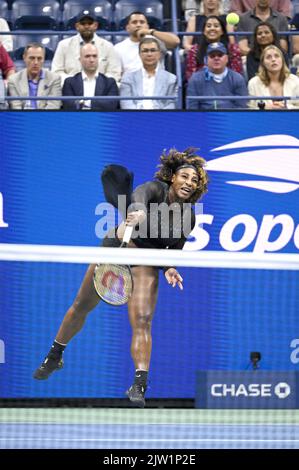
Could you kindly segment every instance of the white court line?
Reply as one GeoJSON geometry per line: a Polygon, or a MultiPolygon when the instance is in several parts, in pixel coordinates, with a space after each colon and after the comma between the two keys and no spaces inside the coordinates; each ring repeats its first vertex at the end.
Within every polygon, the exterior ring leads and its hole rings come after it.
{"type": "Polygon", "coordinates": [[[123,442],[271,442],[298,442],[299,444],[299,439],[216,439],[212,438],[192,439],[127,439],[117,438],[119,439],[113,437],[109,438],[81,438],[75,439],[61,438],[39,438],[35,437],[31,438],[15,438],[0,438],[0,441],[35,441],[33,442],[39,441],[64,442],[62,441],[71,442],[123,442]]]}
{"type": "Polygon", "coordinates": [[[186,426],[191,427],[204,426],[208,426],[212,427],[217,426],[226,427],[230,426],[234,427],[245,426],[247,427],[252,426],[280,426],[299,427],[299,423],[238,423],[222,423],[224,422],[216,423],[208,423],[204,422],[194,423],[144,423],[141,424],[123,423],[114,424],[116,423],[82,423],[46,422],[34,422],[30,421],[22,422],[17,421],[17,422],[10,421],[8,422],[4,421],[0,421],[0,426],[14,425],[18,425],[23,426],[29,425],[52,426],[50,425],[61,426],[75,426],[79,425],[84,427],[89,426],[139,426],[161,426],[182,427],[186,426]]]}

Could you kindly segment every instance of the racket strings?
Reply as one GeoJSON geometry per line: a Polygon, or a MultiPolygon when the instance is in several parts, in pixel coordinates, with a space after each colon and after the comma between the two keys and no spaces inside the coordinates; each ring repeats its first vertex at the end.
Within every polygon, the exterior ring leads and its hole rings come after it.
{"type": "Polygon", "coordinates": [[[113,305],[122,305],[128,302],[133,289],[133,282],[129,266],[115,265],[104,264],[102,265],[97,265],[95,269],[94,278],[94,284],[97,293],[104,301],[113,305]]]}

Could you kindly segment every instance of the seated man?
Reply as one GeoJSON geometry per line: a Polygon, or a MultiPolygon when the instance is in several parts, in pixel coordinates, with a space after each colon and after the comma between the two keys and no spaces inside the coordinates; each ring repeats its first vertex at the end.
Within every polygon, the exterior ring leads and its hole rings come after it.
{"type": "Polygon", "coordinates": [[[188,96],[196,96],[200,97],[211,96],[219,97],[224,96],[247,96],[248,94],[246,83],[243,76],[227,67],[228,57],[227,50],[222,43],[211,43],[207,49],[207,66],[192,75],[189,81],[187,91],[187,109],[201,110],[243,108],[247,106],[246,100],[222,99],[206,99],[202,100],[192,99],[188,99],[188,96]]]}
{"type": "MultiPolygon", "coordinates": [[[[26,67],[15,74],[11,75],[8,80],[8,94],[11,96],[26,96],[30,97],[43,96],[61,96],[61,90],[60,77],[54,74],[48,70],[43,68],[45,57],[45,50],[43,46],[37,43],[30,43],[25,47],[23,57],[26,67]]],[[[9,103],[11,109],[40,109],[47,110],[60,109],[62,103],[58,100],[29,100],[28,101],[22,100],[14,100],[9,103]]]]}
{"type": "Polygon", "coordinates": [[[176,104],[175,100],[137,100],[133,97],[143,96],[170,96],[177,95],[177,80],[176,76],[162,69],[159,65],[161,54],[160,42],[154,38],[147,37],[139,42],[139,51],[142,64],[142,68],[134,72],[129,72],[125,73],[122,79],[120,87],[120,96],[131,96],[133,100],[121,100],[121,109],[176,109],[176,104]]]}
{"type": "MultiPolygon", "coordinates": [[[[257,24],[263,21],[266,21],[274,26],[277,32],[284,32],[288,31],[288,21],[286,17],[273,9],[271,2],[271,0],[255,0],[255,5],[253,9],[241,15],[237,28],[237,32],[253,32],[257,24]]],[[[253,36],[238,35],[239,45],[242,55],[246,56],[248,55],[253,44],[253,36]]],[[[283,35],[280,35],[280,47],[286,52],[288,52],[288,45],[287,36],[283,35]]]]}
{"type": "Polygon", "coordinates": [[[163,53],[161,57],[161,61],[164,62],[164,56],[167,52],[166,49],[172,49],[178,46],[180,43],[178,36],[172,33],[160,31],[154,29],[150,29],[146,16],[141,12],[135,11],[128,16],[126,20],[126,30],[129,34],[129,37],[118,43],[114,47],[121,61],[122,67],[122,72],[129,72],[139,70],[142,65],[139,54],[139,42],[147,35],[153,36],[161,42],[161,50],[163,53]]]}
{"type": "MultiPolygon", "coordinates": [[[[80,60],[82,67],[82,72],[77,73],[74,77],[67,78],[64,83],[62,93],[63,96],[85,96],[89,97],[96,96],[119,96],[119,91],[116,82],[112,77],[106,77],[105,75],[98,72],[98,51],[96,46],[90,43],[87,43],[81,47],[80,54],[80,60]]],[[[112,111],[116,109],[118,104],[117,100],[82,100],[67,100],[63,102],[63,109],[73,110],[80,109],[89,110],[112,111]]]]}
{"type": "MultiPolygon", "coordinates": [[[[236,12],[240,15],[254,9],[255,5],[255,0],[231,0],[230,11],[236,12]]],[[[291,0],[271,0],[271,8],[286,17],[291,18],[292,4],[291,0]]]]}
{"type": "Polygon", "coordinates": [[[61,76],[62,84],[66,78],[72,76],[81,71],[80,56],[80,47],[87,43],[92,43],[97,47],[99,60],[99,72],[113,78],[119,83],[121,76],[121,65],[120,60],[114,49],[113,45],[108,41],[95,34],[99,24],[91,11],[85,10],[77,16],[75,27],[79,34],[64,39],[59,42],[53,58],[51,70],[61,76]]]}

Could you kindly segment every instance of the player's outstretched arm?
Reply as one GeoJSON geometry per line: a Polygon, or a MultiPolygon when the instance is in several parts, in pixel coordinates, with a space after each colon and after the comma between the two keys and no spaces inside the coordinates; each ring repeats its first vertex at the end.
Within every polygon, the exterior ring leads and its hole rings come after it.
{"type": "Polygon", "coordinates": [[[182,291],[183,289],[183,279],[179,273],[174,267],[170,268],[164,273],[167,281],[173,287],[175,287],[177,284],[182,291]]]}

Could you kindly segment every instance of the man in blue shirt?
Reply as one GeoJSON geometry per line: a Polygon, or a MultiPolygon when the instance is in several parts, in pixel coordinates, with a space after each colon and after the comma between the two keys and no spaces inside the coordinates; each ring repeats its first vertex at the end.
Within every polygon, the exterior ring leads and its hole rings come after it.
{"type": "Polygon", "coordinates": [[[45,50],[43,46],[37,43],[30,43],[25,47],[23,57],[26,67],[18,72],[10,76],[8,80],[8,93],[10,96],[21,97],[29,96],[27,101],[18,99],[10,101],[10,109],[42,109],[46,110],[53,109],[60,109],[61,104],[60,100],[35,100],[30,98],[39,96],[43,97],[52,96],[61,96],[61,86],[60,77],[51,72],[43,67],[45,56],[45,50]]]}
{"type": "Polygon", "coordinates": [[[247,108],[247,100],[221,99],[221,96],[247,96],[248,94],[246,83],[243,76],[227,67],[228,59],[227,48],[221,43],[211,43],[208,47],[206,60],[207,64],[202,70],[193,74],[190,79],[188,84],[186,102],[186,108],[196,110],[228,109],[239,108],[247,108]],[[187,98],[190,96],[206,97],[204,96],[215,97],[215,99],[203,99],[187,98]]]}

